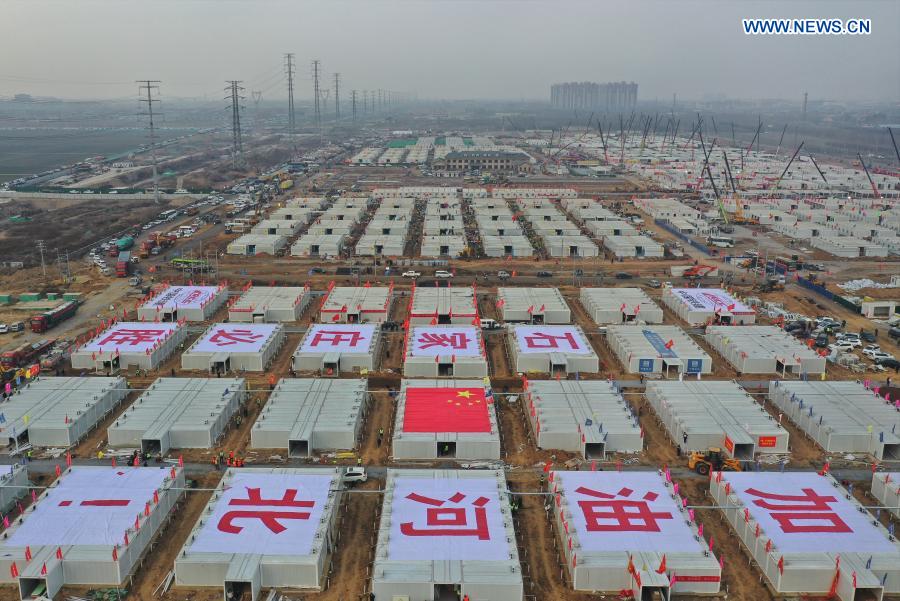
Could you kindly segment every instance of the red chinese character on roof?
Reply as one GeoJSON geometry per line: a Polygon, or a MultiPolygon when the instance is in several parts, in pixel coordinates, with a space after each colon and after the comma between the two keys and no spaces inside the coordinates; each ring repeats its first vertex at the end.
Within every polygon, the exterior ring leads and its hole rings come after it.
{"type": "Polygon", "coordinates": [[[540,332],[535,333],[523,336],[524,340],[528,348],[546,349],[555,349],[560,348],[559,341],[567,341],[569,349],[574,350],[581,349],[572,332],[567,332],[561,335],[551,334],[540,332]]]}
{"type": "Polygon", "coordinates": [[[255,333],[251,330],[247,329],[235,329],[231,330],[219,329],[210,337],[209,342],[219,346],[225,346],[237,343],[246,343],[251,344],[263,337],[263,335],[255,333]]]}
{"type": "Polygon", "coordinates": [[[262,499],[260,488],[247,488],[248,499],[232,499],[228,502],[230,506],[271,507],[286,508],[278,511],[252,510],[236,510],[226,512],[219,521],[217,526],[220,531],[232,534],[237,534],[244,530],[242,526],[232,523],[237,520],[258,519],[273,533],[278,534],[286,530],[279,520],[296,519],[309,519],[311,513],[307,511],[298,511],[297,508],[308,509],[314,507],[315,501],[296,501],[297,489],[286,489],[281,499],[262,499]]]}
{"type": "Polygon", "coordinates": [[[128,345],[135,346],[142,344],[152,344],[165,334],[165,330],[161,329],[133,328],[119,328],[111,331],[101,340],[96,343],[101,346],[111,343],[120,346],[128,345]]]}
{"type": "Polygon", "coordinates": [[[779,525],[784,533],[811,533],[815,532],[836,533],[852,533],[852,529],[835,513],[831,509],[828,504],[836,502],[836,497],[830,496],[821,496],[811,488],[802,488],[803,495],[788,495],[762,492],[754,488],[750,488],[745,491],[749,495],[762,498],[753,501],[754,505],[769,510],[769,514],[779,525]]]}
{"type": "Polygon", "coordinates": [[[320,343],[330,343],[331,346],[338,346],[346,342],[348,346],[355,347],[364,337],[362,333],[357,331],[340,331],[320,330],[315,332],[314,336],[310,342],[310,346],[315,347],[320,345],[320,343]]]}
{"type": "Polygon", "coordinates": [[[426,332],[421,334],[417,340],[420,350],[424,350],[433,347],[449,348],[459,350],[464,350],[468,348],[468,343],[470,339],[462,332],[455,332],[451,334],[442,334],[430,332],[426,332]]]}
{"type": "Polygon", "coordinates": [[[594,490],[581,486],[575,492],[602,500],[579,500],[578,504],[584,514],[587,531],[592,532],[661,532],[658,520],[674,518],[670,512],[653,512],[648,503],[655,501],[659,495],[651,491],[644,494],[641,500],[629,500],[634,490],[624,487],[615,494],[610,494],[594,490]]]}
{"type": "Polygon", "coordinates": [[[490,500],[482,496],[474,500],[471,504],[474,509],[474,526],[470,526],[469,515],[466,507],[460,505],[467,496],[458,492],[445,500],[435,499],[414,493],[410,493],[406,498],[412,501],[429,505],[426,511],[426,528],[421,529],[414,526],[412,522],[400,523],[400,532],[406,536],[474,536],[481,540],[490,540],[490,536],[485,507],[490,500]],[[446,502],[457,506],[447,508],[446,502]]]}
{"type": "MultiPolygon", "coordinates": [[[[123,507],[130,504],[130,500],[126,499],[94,499],[92,500],[83,500],[79,502],[79,506],[98,507],[123,507]]],[[[58,503],[58,506],[65,507],[70,506],[74,503],[70,500],[63,500],[58,503]]]]}

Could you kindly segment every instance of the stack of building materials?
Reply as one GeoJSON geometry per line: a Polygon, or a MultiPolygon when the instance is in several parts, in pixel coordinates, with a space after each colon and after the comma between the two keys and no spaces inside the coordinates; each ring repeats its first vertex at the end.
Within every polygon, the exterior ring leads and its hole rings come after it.
{"type": "Polygon", "coordinates": [[[663,302],[667,305],[683,320],[692,326],[705,325],[714,323],[724,325],[748,325],[754,323],[756,315],[754,310],[725,291],[720,289],[686,288],[670,288],[665,289],[662,296],[663,302]]]}
{"type": "Polygon", "coordinates": [[[433,600],[449,598],[489,599],[493,601],[522,601],[524,589],[505,477],[502,471],[414,470],[390,470],[387,476],[374,562],[372,587],[375,601],[395,601],[399,599],[433,600]]]}
{"type": "Polygon", "coordinates": [[[227,429],[231,418],[246,398],[246,386],[244,378],[159,378],[107,429],[109,446],[140,448],[143,453],[166,454],[170,449],[187,448],[212,448],[227,429]]]}
{"type": "Polygon", "coordinates": [[[769,400],[828,453],[867,453],[880,460],[900,460],[900,413],[880,396],[857,382],[819,381],[774,381],[769,383],[769,400]]]}
{"type": "Polygon", "coordinates": [[[304,287],[281,287],[253,286],[248,289],[229,307],[228,314],[229,321],[236,322],[291,322],[299,319],[310,299],[310,290],[308,285],[304,287]]]}
{"type": "Polygon", "coordinates": [[[404,374],[408,377],[488,377],[487,358],[480,328],[473,326],[439,325],[437,326],[412,326],[408,329],[404,345],[404,374]]]}
{"type": "Polygon", "coordinates": [[[802,344],[795,338],[781,329],[773,326],[711,326],[706,329],[705,337],[708,343],[740,373],[756,374],[760,373],[795,374],[820,374],[825,372],[826,359],[814,350],[802,344]]]}
{"type": "Polygon", "coordinates": [[[368,404],[367,381],[363,379],[291,379],[279,380],[251,431],[251,448],[287,449],[289,457],[308,458],[319,451],[356,448],[361,419],[368,404]]]}
{"type": "Polygon", "coordinates": [[[137,313],[138,320],[151,322],[155,321],[172,322],[183,320],[190,322],[201,322],[210,319],[217,310],[225,303],[228,297],[228,288],[224,286],[168,286],[157,292],[147,301],[138,308],[137,313]]]}
{"type": "Polygon", "coordinates": [[[529,420],[539,449],[557,449],[577,453],[586,459],[604,459],[608,452],[636,453],[642,450],[642,432],[635,413],[616,386],[610,382],[581,380],[577,381],[528,380],[524,397],[528,404],[529,420]]]}
{"type": "Polygon", "coordinates": [[[900,593],[900,543],[850,494],[829,475],[812,472],[770,472],[750,473],[718,472],[710,479],[710,493],[744,547],[778,596],[829,596],[851,600],[876,599],[900,593]]]}
{"type": "Polygon", "coordinates": [[[563,375],[570,373],[597,373],[599,369],[599,359],[580,326],[575,325],[551,326],[513,325],[507,328],[508,344],[515,370],[520,373],[538,372],[563,375]]]}
{"type": "Polygon", "coordinates": [[[335,286],[331,283],[320,308],[319,318],[322,323],[381,323],[388,320],[393,289],[393,284],[387,287],[381,286],[335,286]]]}
{"type": "Polygon", "coordinates": [[[680,377],[688,375],[708,374],[712,372],[712,358],[680,328],[676,326],[658,325],[615,325],[607,327],[607,342],[628,373],[660,374],[666,377],[680,377]]]}
{"type": "Polygon", "coordinates": [[[234,371],[245,371],[262,372],[270,366],[283,345],[285,340],[284,327],[279,324],[251,323],[224,323],[213,325],[181,355],[182,368],[186,370],[204,370],[216,374],[222,374],[234,371]]]}
{"type": "Polygon", "coordinates": [[[656,472],[555,471],[552,478],[555,506],[552,514],[564,559],[576,590],[619,592],[627,589],[635,599],[669,599],[672,594],[713,595],[720,591],[721,566],[704,540],[692,510],[687,510],[675,484],[656,472]]]}
{"type": "Polygon", "coordinates": [[[478,316],[475,287],[456,287],[436,288],[416,286],[413,290],[409,306],[409,323],[413,325],[440,324],[446,324],[471,325],[478,316]]]}
{"type": "Polygon", "coordinates": [[[180,586],[207,587],[223,587],[223,599],[261,599],[260,589],[295,588],[320,591],[324,586],[327,568],[337,540],[336,521],[341,499],[341,468],[306,468],[244,468],[227,470],[175,562],[175,583],[180,586]],[[235,507],[255,507],[277,505],[278,512],[239,511],[235,507]]]}
{"type": "Polygon", "coordinates": [[[900,472],[874,472],[871,487],[871,494],[879,501],[882,506],[888,507],[890,512],[899,519],[900,517],[900,472]]]}
{"type": "Polygon", "coordinates": [[[393,435],[393,456],[397,459],[435,459],[496,460],[500,458],[500,440],[493,397],[488,384],[481,380],[403,380],[398,398],[393,435]]]}
{"type": "Polygon", "coordinates": [[[580,299],[582,304],[596,324],[617,324],[635,321],[639,321],[650,324],[663,323],[663,311],[641,288],[581,288],[580,299]]]}
{"type": "Polygon", "coordinates": [[[557,288],[520,288],[498,287],[498,299],[497,304],[501,311],[503,322],[524,322],[534,324],[568,324],[571,320],[571,310],[563,297],[557,288]]]}
{"type": "Polygon", "coordinates": [[[73,369],[93,369],[98,371],[111,373],[123,368],[134,367],[146,370],[155,369],[177,350],[187,335],[187,328],[181,323],[120,322],[111,325],[72,352],[71,361],[73,369]]]}
{"type": "Polygon", "coordinates": [[[0,439],[12,449],[27,442],[36,447],[72,447],[89,432],[126,397],[128,389],[125,379],[120,377],[96,377],[88,378],[66,377],[42,377],[31,381],[23,386],[3,404],[2,409],[4,436],[0,439]]]}
{"type": "Polygon", "coordinates": [[[720,381],[686,382],[647,382],[646,397],[674,442],[685,453],[693,451],[704,452],[711,447],[722,448],[727,455],[740,460],[752,460],[758,454],[787,453],[789,434],[758,402],[735,382],[720,381]]]}
{"type": "Polygon", "coordinates": [[[293,355],[293,368],[297,371],[318,371],[325,376],[336,376],[343,372],[365,372],[376,368],[381,339],[381,328],[374,324],[312,324],[303,337],[293,355]]]}
{"type": "Polygon", "coordinates": [[[40,494],[35,502],[5,532],[0,545],[0,582],[18,585],[20,599],[56,598],[61,588],[67,585],[97,586],[101,585],[120,586],[134,574],[151,542],[166,522],[186,485],[182,468],[98,467],[69,467],[60,477],[40,494]]]}

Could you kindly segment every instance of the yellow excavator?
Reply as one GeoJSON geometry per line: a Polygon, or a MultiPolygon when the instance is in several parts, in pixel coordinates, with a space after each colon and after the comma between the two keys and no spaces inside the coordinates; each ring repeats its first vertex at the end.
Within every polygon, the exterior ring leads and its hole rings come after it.
{"type": "Polygon", "coordinates": [[[738,472],[742,471],[742,463],[737,459],[727,457],[723,454],[721,449],[716,447],[711,447],[704,453],[696,451],[691,453],[688,463],[688,468],[701,475],[707,475],[712,471],[734,471],[738,472]]]}

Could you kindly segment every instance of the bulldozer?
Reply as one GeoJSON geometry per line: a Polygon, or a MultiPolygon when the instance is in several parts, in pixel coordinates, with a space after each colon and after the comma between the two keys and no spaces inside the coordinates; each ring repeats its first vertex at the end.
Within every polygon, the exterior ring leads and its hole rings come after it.
{"type": "Polygon", "coordinates": [[[731,458],[724,456],[720,448],[711,447],[704,453],[696,451],[691,453],[688,463],[688,468],[701,475],[707,475],[712,471],[743,471],[741,462],[737,459],[731,458]]]}

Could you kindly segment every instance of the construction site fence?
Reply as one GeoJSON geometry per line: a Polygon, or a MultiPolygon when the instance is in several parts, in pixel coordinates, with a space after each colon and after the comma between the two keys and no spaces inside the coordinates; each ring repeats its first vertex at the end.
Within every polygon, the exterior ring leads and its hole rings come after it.
{"type": "Polygon", "coordinates": [[[855,313],[861,313],[861,307],[855,303],[841,296],[830,291],[826,288],[807,279],[797,276],[796,281],[800,286],[812,291],[819,295],[840,305],[855,313]]]}
{"type": "Polygon", "coordinates": [[[714,254],[712,250],[706,245],[695,240],[689,236],[681,232],[666,221],[661,219],[654,219],[654,223],[705,254],[709,256],[714,254]]]}

